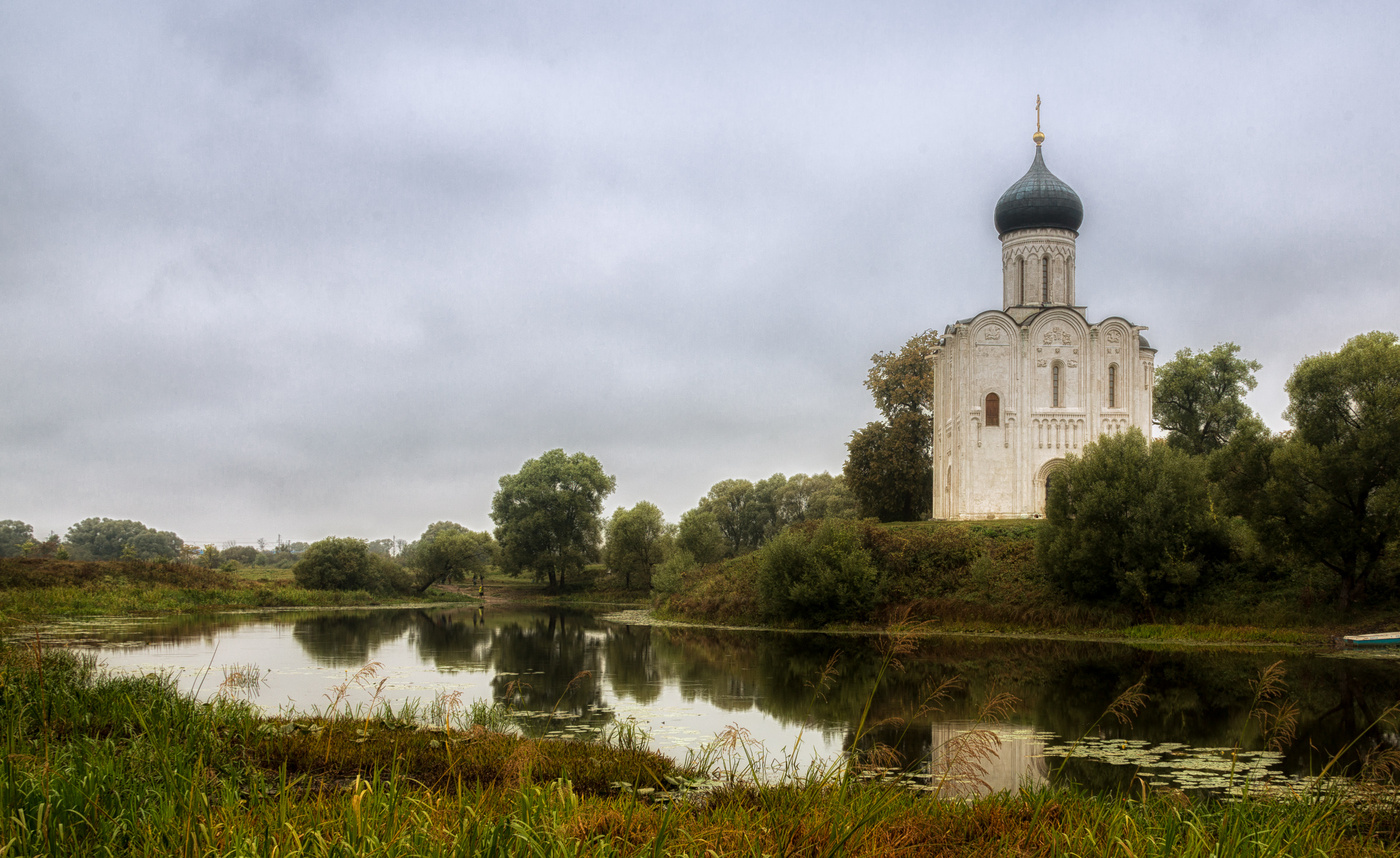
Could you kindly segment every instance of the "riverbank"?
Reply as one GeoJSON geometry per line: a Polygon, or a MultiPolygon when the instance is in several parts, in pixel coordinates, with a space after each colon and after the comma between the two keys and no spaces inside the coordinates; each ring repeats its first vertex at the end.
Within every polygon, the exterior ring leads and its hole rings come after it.
{"type": "MultiPolygon", "coordinates": [[[[408,597],[357,591],[311,590],[296,586],[291,580],[258,580],[188,564],[135,561],[79,561],[9,558],[0,560],[0,627],[64,618],[99,616],[152,616],[248,609],[303,608],[333,608],[424,604],[424,596],[408,597]]],[[[433,602],[477,602],[468,594],[430,591],[433,602]]]]}
{"type": "MultiPolygon", "coordinates": [[[[856,523],[855,538],[870,558],[873,596],[866,606],[820,628],[826,631],[872,632],[912,624],[930,633],[1099,640],[1154,644],[1213,644],[1333,647],[1343,635],[1400,629],[1400,608],[1390,592],[1380,587],[1375,601],[1340,613],[1309,574],[1264,569],[1246,564],[1212,570],[1189,601],[1174,606],[1138,607],[1115,601],[1087,602],[1070,599],[1038,565],[1035,545],[1038,521],[997,521],[991,522],[856,523]]],[[[775,616],[763,589],[764,548],[750,554],[689,569],[654,601],[655,614],[662,620],[731,627],[804,628],[803,618],[775,616]]]]}
{"type": "MultiPolygon", "coordinates": [[[[776,786],[757,786],[739,764],[725,775],[712,769],[718,754],[742,761],[752,740],[735,732],[717,739],[708,758],[682,764],[644,749],[645,737],[620,725],[601,742],[528,739],[509,731],[509,714],[498,707],[443,697],[429,704],[342,712],[343,689],[332,689],[322,713],[262,718],[237,698],[246,676],[226,675],[219,696],[205,705],[182,696],[158,676],[108,677],[72,653],[11,646],[0,649],[0,723],[7,751],[0,763],[0,839],[6,855],[619,856],[674,854],[727,856],[765,854],[832,855],[1282,855],[1378,856],[1399,854],[1394,801],[1376,793],[1379,803],[1348,801],[1333,793],[1208,803],[1143,787],[1130,795],[1092,795],[1067,789],[1039,789],[957,801],[868,781],[861,767],[818,771],[776,786]]],[[[371,670],[345,683],[373,689],[377,678],[371,670]]]]}
{"type": "MultiPolygon", "coordinates": [[[[978,569],[951,596],[908,600],[883,606],[872,621],[834,624],[819,628],[828,633],[872,634],[915,625],[919,634],[1123,642],[1148,645],[1220,645],[1328,648],[1337,646],[1342,635],[1400,628],[1400,616],[1386,610],[1360,611],[1343,624],[1325,610],[1310,616],[1310,622],[1286,623],[1286,613],[1274,609],[1263,616],[1271,624],[1234,624],[1200,620],[1190,613],[1157,623],[1135,623],[1128,611],[1079,609],[1048,591],[1035,574],[1024,523],[1017,528],[980,526],[996,536],[992,547],[972,565],[978,569]]],[[[432,603],[482,604],[474,587],[448,584],[432,588],[426,596],[400,596],[362,591],[309,590],[296,586],[289,576],[256,576],[251,572],[224,572],[187,564],[122,561],[88,562],[14,558],[0,560],[0,627],[62,619],[101,616],[152,616],[258,609],[403,607],[432,603]]],[[[666,623],[717,628],[810,630],[798,625],[764,622],[758,614],[752,555],[692,570],[682,591],[653,599],[647,591],[609,587],[599,579],[560,595],[526,579],[492,575],[484,587],[484,604],[499,607],[516,605],[603,608],[629,612],[635,625],[666,623]]],[[[1258,620],[1261,613],[1241,609],[1232,615],[1258,620]]]]}

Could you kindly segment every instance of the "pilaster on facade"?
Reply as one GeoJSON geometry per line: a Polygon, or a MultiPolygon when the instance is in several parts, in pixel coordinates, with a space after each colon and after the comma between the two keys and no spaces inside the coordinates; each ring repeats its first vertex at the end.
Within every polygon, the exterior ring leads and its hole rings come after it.
{"type": "Polygon", "coordinates": [[[1079,454],[1095,438],[1137,426],[1149,434],[1154,352],[1140,335],[1145,328],[1114,316],[1091,324],[1085,306],[1076,303],[1076,243],[1084,212],[1078,195],[1047,170],[1038,144],[1031,169],[997,203],[995,221],[1002,245],[1003,305],[949,325],[934,356],[936,409],[943,417],[932,440],[934,516],[951,520],[1043,515],[1047,485],[1069,455],[1079,454]]]}

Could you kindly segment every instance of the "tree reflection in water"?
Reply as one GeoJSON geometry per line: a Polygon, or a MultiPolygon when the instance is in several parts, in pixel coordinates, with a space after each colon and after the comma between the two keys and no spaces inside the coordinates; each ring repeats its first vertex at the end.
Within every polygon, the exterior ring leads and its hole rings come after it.
{"type": "MultiPolygon", "coordinates": [[[[418,671],[421,682],[404,693],[468,672],[490,680],[466,683],[524,711],[555,714],[521,721],[533,733],[574,723],[605,725],[619,706],[659,722],[681,707],[700,734],[715,735],[737,718],[763,717],[793,738],[802,726],[834,751],[853,748],[861,709],[870,700],[869,731],[859,745],[888,744],[914,767],[935,768],[938,748],[992,696],[1006,691],[1023,701],[1004,734],[1032,743],[1007,750],[997,772],[1040,771],[1045,762],[1012,763],[1011,756],[1033,760],[1036,730],[1073,740],[1084,735],[1117,695],[1143,678],[1149,704],[1129,725],[1108,718],[1095,726],[1093,738],[1183,743],[1200,748],[1261,745],[1257,730],[1249,721],[1250,682],[1262,667],[1283,657],[1289,691],[1300,707],[1297,739],[1280,764],[1289,773],[1313,771],[1365,729],[1400,695],[1400,659],[1219,648],[1152,649],[1109,643],[956,637],[928,638],[875,688],[880,655],[876,637],[615,625],[583,610],[485,610],[464,606],[447,608],[307,612],[177,619],[80,630],[80,635],[109,641],[115,653],[149,647],[142,666],[187,642],[223,643],[223,653],[246,662],[245,651],[257,651],[263,668],[296,670],[297,658],[274,654],[287,629],[311,664],[347,668],[386,658],[386,673],[418,671]],[[958,676],[962,685],[937,714],[915,715],[930,688],[958,676]],[[812,685],[836,652],[836,679],[821,695],[814,695],[812,685]],[[240,644],[245,627],[264,637],[240,644]]],[[[1104,788],[1124,786],[1132,772],[1086,759],[1070,759],[1064,773],[1077,782],[1104,788]]],[[[1353,755],[1388,741],[1378,730],[1358,741],[1353,755]]],[[[291,702],[309,708],[325,690],[308,688],[309,699],[291,702]]]]}

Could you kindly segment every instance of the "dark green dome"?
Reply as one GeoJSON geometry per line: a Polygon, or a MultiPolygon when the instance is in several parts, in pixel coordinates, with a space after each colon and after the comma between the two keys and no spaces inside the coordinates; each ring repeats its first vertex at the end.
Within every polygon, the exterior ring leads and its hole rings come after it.
{"type": "Polygon", "coordinates": [[[1002,195],[995,208],[994,222],[999,235],[1016,230],[1038,228],[1055,228],[1077,231],[1083,220],[1083,207],[1080,199],[1073,189],[1052,174],[1046,167],[1042,156],[1041,147],[1037,145],[1033,162],[1028,172],[1002,195]]]}

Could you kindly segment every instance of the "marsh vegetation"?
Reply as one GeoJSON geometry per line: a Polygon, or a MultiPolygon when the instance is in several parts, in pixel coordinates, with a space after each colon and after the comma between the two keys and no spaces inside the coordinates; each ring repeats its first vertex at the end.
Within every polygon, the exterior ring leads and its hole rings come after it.
{"type": "MultiPolygon", "coordinates": [[[[166,677],[106,675],[91,658],[33,643],[0,648],[0,727],[5,745],[0,793],[0,837],[7,855],[374,856],[521,855],[1014,855],[1397,855],[1392,793],[1310,789],[1264,798],[1245,792],[1233,801],[1196,798],[1137,779],[1126,790],[1097,794],[1055,783],[973,797],[952,788],[953,778],[977,780],[999,748],[993,726],[1015,707],[1014,694],[997,692],[978,705],[976,719],[943,744],[949,776],[921,791],[908,789],[886,775],[892,758],[875,736],[881,682],[899,673],[912,641],[890,635],[877,644],[868,698],[848,752],[825,765],[769,764],[763,746],[741,730],[728,730],[682,763],[648,750],[644,734],[623,724],[592,741],[525,736],[504,706],[440,694],[428,703],[389,704],[378,698],[387,678],[381,665],[367,664],[328,689],[322,705],[306,712],[265,717],[242,698],[255,670],[240,664],[203,703],[181,692],[166,677]],[[369,695],[360,705],[349,705],[353,689],[369,695]]],[[[804,705],[813,709],[841,686],[829,663],[808,679],[804,705]]],[[[1144,701],[1120,693],[1101,714],[1113,721],[1140,715],[1144,701]]],[[[922,705],[940,709],[959,680],[929,689],[922,705]]]]}

